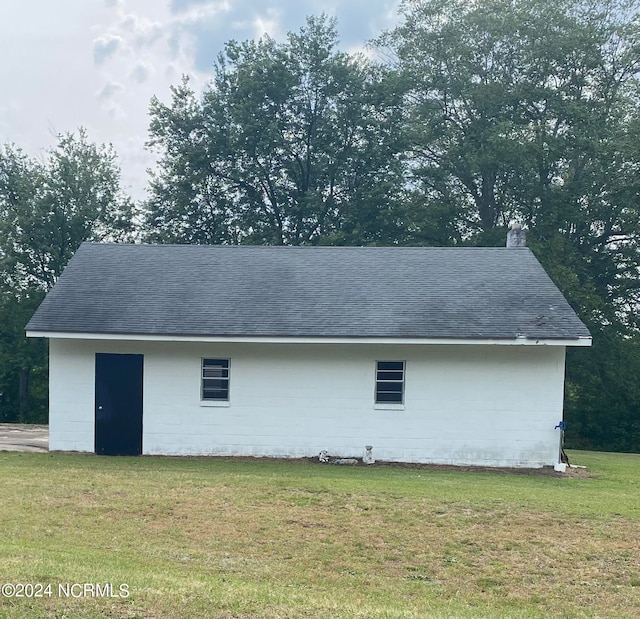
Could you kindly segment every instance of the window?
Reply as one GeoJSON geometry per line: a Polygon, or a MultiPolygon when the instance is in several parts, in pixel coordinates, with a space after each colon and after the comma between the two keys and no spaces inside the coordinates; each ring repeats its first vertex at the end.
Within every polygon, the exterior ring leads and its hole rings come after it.
{"type": "Polygon", "coordinates": [[[220,359],[206,358],[202,360],[202,375],[201,398],[204,401],[229,401],[229,359],[220,359]]]}
{"type": "Polygon", "coordinates": [[[404,385],[405,361],[378,361],[376,369],[376,377],[375,404],[404,404],[404,385]]]}

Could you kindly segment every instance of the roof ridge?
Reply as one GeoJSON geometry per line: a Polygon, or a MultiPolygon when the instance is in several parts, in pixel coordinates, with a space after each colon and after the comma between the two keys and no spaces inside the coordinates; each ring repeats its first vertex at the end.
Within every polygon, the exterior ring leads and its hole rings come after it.
{"type": "Polygon", "coordinates": [[[154,243],[127,243],[85,241],[81,244],[85,246],[102,247],[178,248],[225,249],[249,249],[272,250],[386,250],[461,250],[469,251],[482,250],[514,250],[531,249],[527,247],[520,247],[508,248],[504,246],[423,246],[417,245],[413,246],[396,246],[392,245],[378,246],[340,246],[322,245],[318,246],[310,245],[240,245],[208,244],[154,243]]]}

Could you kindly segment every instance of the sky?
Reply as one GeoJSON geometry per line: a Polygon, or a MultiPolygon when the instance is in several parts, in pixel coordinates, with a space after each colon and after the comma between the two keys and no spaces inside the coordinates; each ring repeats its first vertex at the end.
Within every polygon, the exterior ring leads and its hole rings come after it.
{"type": "Polygon", "coordinates": [[[155,155],[147,150],[149,102],[154,95],[167,104],[170,100],[170,85],[179,83],[183,75],[190,76],[194,88],[199,92],[209,82],[216,57],[229,39],[242,40],[260,37],[266,33],[277,40],[283,40],[288,31],[297,31],[303,24],[307,15],[324,13],[337,17],[342,50],[351,52],[363,49],[365,42],[396,23],[398,0],[181,0],[0,0],[0,144],[14,143],[32,157],[42,158],[57,143],[56,135],[85,127],[91,141],[113,145],[119,157],[123,187],[134,199],[144,199],[148,176],[146,170],[154,165],[155,155]]]}

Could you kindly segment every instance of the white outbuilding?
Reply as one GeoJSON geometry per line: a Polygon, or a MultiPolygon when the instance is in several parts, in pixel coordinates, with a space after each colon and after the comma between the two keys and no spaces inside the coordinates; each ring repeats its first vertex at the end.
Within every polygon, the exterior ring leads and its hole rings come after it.
{"type": "Polygon", "coordinates": [[[368,445],[375,460],[464,465],[523,467],[554,466],[559,460],[559,423],[562,419],[566,346],[590,346],[592,337],[528,248],[519,245],[501,248],[295,247],[83,244],[27,326],[27,335],[50,339],[50,449],[105,454],[232,455],[293,458],[317,456],[322,450],[335,457],[362,458],[368,445]]]}

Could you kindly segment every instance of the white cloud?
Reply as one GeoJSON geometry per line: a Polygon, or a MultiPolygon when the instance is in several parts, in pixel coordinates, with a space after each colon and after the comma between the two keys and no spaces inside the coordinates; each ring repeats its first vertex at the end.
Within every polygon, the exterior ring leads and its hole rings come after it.
{"type": "Polygon", "coordinates": [[[137,64],[131,72],[130,76],[136,83],[141,84],[148,80],[152,71],[150,65],[144,62],[140,62],[142,63],[137,64]]]}
{"type": "Polygon", "coordinates": [[[109,105],[105,106],[105,110],[108,117],[112,120],[117,122],[121,122],[126,120],[127,116],[126,112],[123,106],[112,101],[109,105]]]}
{"type": "Polygon", "coordinates": [[[262,38],[265,34],[273,38],[278,38],[282,35],[281,28],[281,18],[280,11],[273,9],[269,9],[266,16],[259,16],[255,17],[252,24],[253,26],[253,34],[254,38],[262,38]]]}
{"type": "Polygon", "coordinates": [[[110,33],[101,36],[93,42],[93,53],[95,64],[102,64],[106,59],[115,54],[119,47],[122,45],[123,41],[122,37],[110,33]]]}
{"type": "Polygon", "coordinates": [[[14,141],[33,156],[54,144],[56,133],[76,130],[80,126],[87,127],[96,142],[112,142],[120,157],[124,184],[137,200],[145,196],[146,168],[153,166],[154,156],[144,149],[149,123],[149,101],[154,95],[164,102],[170,102],[170,85],[178,83],[182,75],[191,75],[191,87],[198,92],[210,79],[213,63],[229,39],[243,40],[268,34],[281,41],[287,31],[297,31],[304,23],[306,15],[324,12],[337,16],[342,49],[357,49],[384,27],[391,27],[398,0],[212,0],[81,0],[14,2],[0,0],[0,56],[18,60],[0,64],[0,83],[3,87],[0,105],[0,143],[14,141]]]}
{"type": "Polygon", "coordinates": [[[99,100],[104,101],[110,101],[115,98],[115,96],[119,94],[125,90],[124,85],[118,82],[113,81],[109,81],[96,95],[99,100]]]}
{"type": "Polygon", "coordinates": [[[153,46],[156,43],[160,41],[165,32],[165,28],[161,22],[151,20],[141,16],[129,13],[124,16],[119,26],[123,32],[122,34],[127,37],[132,45],[137,48],[153,46]]]}
{"type": "Polygon", "coordinates": [[[217,6],[224,5],[229,6],[233,0],[230,1],[226,0],[171,0],[170,7],[172,12],[177,13],[182,13],[190,11],[197,10],[205,4],[205,9],[213,5],[217,6]]]}

